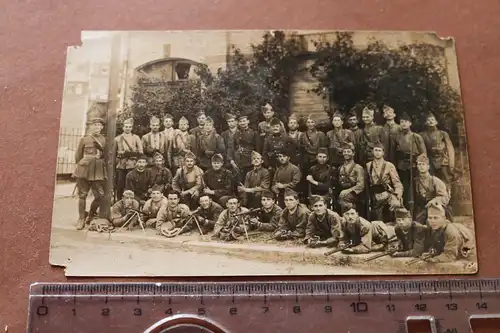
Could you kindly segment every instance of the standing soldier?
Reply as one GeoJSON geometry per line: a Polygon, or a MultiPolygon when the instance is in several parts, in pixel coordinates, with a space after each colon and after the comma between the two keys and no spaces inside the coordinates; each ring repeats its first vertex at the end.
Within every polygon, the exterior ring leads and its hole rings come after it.
{"type": "Polygon", "coordinates": [[[163,155],[165,155],[165,140],[163,134],[159,131],[160,127],[160,119],[154,116],[150,120],[150,124],[151,132],[145,134],[142,138],[142,142],[144,153],[146,156],[149,167],[154,165],[154,155],[158,152],[163,155]]]}
{"type": "Polygon", "coordinates": [[[309,215],[307,225],[305,238],[304,240],[308,247],[314,248],[323,247],[333,247],[338,245],[339,241],[343,238],[341,217],[334,211],[327,209],[326,203],[323,197],[319,196],[314,196],[311,198],[311,202],[313,209],[313,213],[309,215]]]}
{"type": "Polygon", "coordinates": [[[238,119],[238,130],[234,136],[234,160],[229,161],[234,169],[238,171],[239,175],[239,182],[244,182],[247,172],[253,168],[252,163],[252,156],[251,158],[252,151],[257,151],[260,146],[259,141],[259,134],[255,131],[249,128],[249,121],[247,116],[241,115],[238,119]]]}
{"type": "Polygon", "coordinates": [[[295,190],[299,183],[301,179],[301,174],[300,169],[296,166],[290,163],[289,151],[282,151],[278,153],[277,157],[280,164],[277,168],[274,174],[271,188],[273,192],[277,194],[278,198],[278,203],[282,208],[284,204],[284,192],[287,188],[295,190]]]}
{"type": "Polygon", "coordinates": [[[168,168],[172,168],[172,162],[171,160],[172,152],[174,144],[175,132],[177,131],[173,128],[174,123],[172,115],[166,113],[163,119],[164,130],[162,132],[165,141],[164,143],[165,149],[165,153],[164,157],[168,168]]]}
{"type": "Polygon", "coordinates": [[[271,177],[270,172],[266,169],[262,167],[263,160],[261,155],[258,152],[254,151],[251,154],[253,169],[249,171],[246,175],[245,179],[244,184],[237,187],[238,192],[241,193],[243,206],[250,208],[256,208],[260,205],[262,192],[269,189],[271,184],[271,177]]]}
{"type": "Polygon", "coordinates": [[[371,220],[393,221],[391,214],[396,208],[402,206],[401,200],[403,195],[404,190],[395,166],[390,162],[384,160],[384,146],[380,144],[376,144],[373,148],[373,153],[374,159],[366,165],[368,184],[371,213],[372,213],[371,220]]]}
{"type": "Polygon", "coordinates": [[[340,168],[338,173],[339,189],[337,190],[338,196],[338,203],[341,210],[351,204],[355,207],[357,211],[364,211],[364,207],[365,201],[363,197],[365,186],[364,169],[360,165],[355,163],[353,159],[354,153],[354,148],[352,143],[348,143],[343,146],[344,163],[340,168]]]}
{"type": "Polygon", "coordinates": [[[184,165],[184,158],[185,154],[191,151],[192,140],[192,136],[188,133],[189,126],[189,122],[185,117],[181,117],[178,124],[179,128],[175,131],[173,145],[169,158],[172,172],[175,173],[177,169],[184,165]]]}
{"type": "Polygon", "coordinates": [[[173,190],[180,193],[180,197],[182,202],[187,205],[190,209],[194,209],[197,204],[203,184],[203,170],[196,165],[196,157],[191,151],[185,155],[184,162],[184,166],[180,167],[176,172],[172,182],[172,186],[173,190]]]}
{"type": "Polygon", "coordinates": [[[451,185],[455,162],[455,151],[453,145],[447,132],[437,129],[437,120],[433,114],[428,114],[426,120],[427,129],[420,134],[424,142],[431,162],[433,174],[444,182],[451,196],[451,185]]]}
{"type": "MultiPolygon", "coordinates": [[[[271,120],[275,117],[275,113],[271,105],[269,104],[265,104],[261,109],[261,111],[265,120],[259,123],[258,125],[259,133],[261,138],[261,142],[263,145],[264,140],[268,135],[272,134],[271,127],[271,120]]],[[[284,125],[281,121],[279,121],[280,125],[280,132],[282,133],[286,133],[286,131],[284,125]]],[[[261,147],[259,147],[259,150],[261,150],[261,147]]]]}
{"type": "Polygon", "coordinates": [[[325,148],[319,148],[317,156],[317,161],[316,165],[312,166],[306,179],[309,183],[307,196],[309,197],[312,195],[318,195],[322,196],[330,207],[328,208],[333,209],[334,204],[333,206],[332,202],[333,198],[334,174],[334,168],[328,162],[329,157],[328,154],[328,150],[325,148]]]}
{"type": "Polygon", "coordinates": [[[413,179],[417,173],[416,167],[417,163],[417,157],[422,154],[426,154],[426,150],[425,145],[421,136],[411,131],[412,120],[408,114],[404,113],[400,119],[400,123],[401,129],[399,133],[396,137],[396,141],[394,145],[396,156],[396,167],[404,188],[403,202],[405,206],[410,208],[410,211],[413,211],[414,198],[413,197],[414,192],[413,185],[413,179]]]}
{"type": "Polygon", "coordinates": [[[206,119],[207,118],[204,111],[199,111],[196,116],[197,116],[197,126],[189,131],[189,134],[193,135],[196,138],[203,130],[206,119]]]}
{"type": "Polygon", "coordinates": [[[141,140],[138,135],[132,134],[133,120],[134,119],[130,118],[123,121],[123,133],[115,138],[116,168],[116,188],[117,200],[121,199],[125,188],[126,176],[130,171],[134,169],[139,154],[143,154],[143,148],[141,140]]]}
{"type": "Polygon", "coordinates": [[[387,155],[387,160],[394,164],[396,160],[396,154],[394,144],[395,140],[401,129],[400,125],[395,122],[396,115],[394,109],[388,105],[384,105],[383,110],[383,115],[386,121],[383,127],[387,145],[385,154],[387,155]]]}
{"type": "Polygon", "coordinates": [[[228,129],[220,134],[223,139],[226,150],[226,156],[227,168],[231,169],[234,168],[230,165],[230,161],[234,160],[234,136],[238,129],[238,124],[236,116],[231,114],[228,114],[226,119],[228,127],[228,129]]]}
{"type": "Polygon", "coordinates": [[[359,141],[357,142],[359,146],[355,148],[359,149],[359,163],[362,165],[366,165],[369,161],[373,160],[373,145],[377,143],[379,144],[382,143],[386,148],[387,143],[382,126],[376,125],[374,122],[374,106],[371,105],[364,108],[362,112],[362,119],[364,126],[360,134],[359,141]]]}
{"type": "Polygon", "coordinates": [[[352,132],[348,129],[343,129],[343,116],[339,113],[335,113],[332,118],[333,129],[328,132],[327,136],[329,140],[329,148],[330,164],[336,168],[340,167],[344,161],[342,150],[343,152],[343,146],[347,143],[354,143],[354,136],[352,132]]]}
{"type": "Polygon", "coordinates": [[[224,160],[221,154],[215,154],[211,160],[212,164],[212,168],[203,173],[203,177],[204,181],[203,192],[206,195],[210,196],[211,199],[224,207],[230,195],[233,195],[232,190],[232,177],[231,173],[227,169],[223,168],[224,160]]]}
{"type": "Polygon", "coordinates": [[[426,244],[427,226],[413,221],[412,218],[411,213],[402,206],[395,211],[396,221],[395,234],[398,240],[398,243],[395,252],[390,255],[393,257],[418,257],[424,253],[426,244]]]}
{"type": "Polygon", "coordinates": [[[145,155],[140,155],[138,158],[135,169],[128,173],[126,177],[126,190],[129,190],[133,192],[137,201],[142,205],[148,200],[149,196],[149,192],[151,181],[151,170],[147,168],[147,159],[145,155]]]}
{"type": "Polygon", "coordinates": [[[290,152],[296,152],[297,150],[294,139],[292,139],[285,133],[280,132],[281,128],[281,122],[277,118],[273,118],[270,123],[271,129],[271,135],[269,135],[265,138],[263,148],[262,154],[264,158],[264,167],[265,167],[271,170],[275,170],[279,164],[276,156],[278,151],[286,150],[290,152]]]}
{"type": "Polygon", "coordinates": [[[348,116],[348,128],[353,134],[353,142],[355,149],[355,155],[354,159],[356,163],[360,163],[360,157],[359,155],[361,150],[360,148],[360,144],[361,138],[363,134],[363,130],[357,125],[359,125],[359,121],[356,112],[353,107],[348,116]]]}
{"type": "Polygon", "coordinates": [[[91,204],[87,220],[90,221],[99,209],[99,215],[102,219],[107,217],[108,213],[102,210],[106,199],[104,195],[104,183],[107,178],[106,167],[106,162],[104,159],[104,153],[106,146],[106,139],[101,133],[104,126],[104,120],[100,118],[94,118],[89,120],[89,133],[80,139],[75,155],[76,168],[73,175],[76,179],[76,184],[78,188],[78,194],[79,198],[78,205],[79,218],[76,225],[77,230],[81,230],[85,227],[86,219],[86,201],[89,191],[92,191],[94,199],[91,204]]]}
{"type": "MultiPolygon", "coordinates": [[[[429,174],[429,160],[425,154],[422,154],[416,159],[418,172],[418,175],[415,180],[414,191],[415,189],[415,210],[413,214],[415,221],[425,224],[427,217],[426,215],[428,206],[434,203],[436,203],[446,208],[450,201],[450,197],[445,184],[438,178],[429,174]]],[[[452,219],[450,209],[446,209],[447,217],[451,222],[452,219]]]]}
{"type": "Polygon", "coordinates": [[[211,159],[214,155],[219,154],[225,155],[225,149],[224,142],[221,136],[216,132],[212,118],[206,117],[204,125],[203,130],[200,131],[196,137],[195,135],[194,142],[193,153],[198,157],[199,163],[198,163],[200,168],[205,171],[211,168],[211,159]]]}
{"type": "Polygon", "coordinates": [[[290,189],[286,189],[284,195],[285,208],[282,213],[278,224],[278,228],[273,235],[274,239],[282,241],[286,240],[303,239],[305,236],[305,232],[310,212],[306,205],[300,203],[298,193],[290,189]]]}
{"type": "Polygon", "coordinates": [[[297,118],[294,114],[289,117],[288,126],[288,135],[294,142],[295,147],[296,151],[292,152],[293,156],[291,160],[293,164],[294,164],[300,167],[301,163],[300,147],[299,143],[299,139],[302,132],[299,131],[299,123],[297,118]]]}

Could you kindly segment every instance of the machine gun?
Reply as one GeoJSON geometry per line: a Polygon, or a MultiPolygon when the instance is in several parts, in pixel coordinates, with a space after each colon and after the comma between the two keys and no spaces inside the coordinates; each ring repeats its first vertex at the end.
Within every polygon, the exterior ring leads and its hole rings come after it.
{"type": "Polygon", "coordinates": [[[232,217],[234,217],[243,216],[255,214],[262,211],[264,209],[262,208],[255,208],[247,211],[234,214],[229,215],[232,217]]]}
{"type": "Polygon", "coordinates": [[[144,222],[143,218],[145,217],[145,213],[139,210],[132,208],[127,208],[127,213],[132,212],[131,216],[127,219],[125,223],[117,230],[116,229],[111,232],[118,232],[120,231],[128,225],[129,225],[130,228],[130,224],[135,216],[136,218],[137,216],[137,220],[144,234],[145,232],[144,222]]]}

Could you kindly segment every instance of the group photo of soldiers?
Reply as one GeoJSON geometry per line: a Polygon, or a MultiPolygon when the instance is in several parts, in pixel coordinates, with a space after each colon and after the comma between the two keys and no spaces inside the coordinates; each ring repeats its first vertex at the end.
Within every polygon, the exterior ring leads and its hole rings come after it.
{"type": "Polygon", "coordinates": [[[259,111],[262,121],[252,128],[248,115],[226,115],[225,130],[218,134],[213,120],[202,111],[197,114],[197,124],[192,124],[184,117],[175,120],[170,114],[149,119],[150,132],[140,137],[134,133],[134,119],[126,119],[120,124],[122,133],[110,140],[102,133],[106,122],[100,118],[88,119],[89,131],[80,141],[76,156],[76,168],[74,174],[77,180],[79,217],[75,229],[112,232],[151,228],[159,235],[170,238],[189,233],[201,234],[206,240],[229,242],[252,242],[253,234],[265,234],[275,242],[292,241],[309,248],[324,248],[327,255],[339,252],[345,254],[376,253],[373,259],[383,256],[410,257],[423,262],[443,263],[467,258],[473,248],[474,236],[463,224],[454,222],[450,201],[455,163],[455,150],[448,133],[440,129],[435,116],[430,113],[425,116],[426,129],[420,133],[412,132],[412,117],[385,104],[377,110],[377,105],[367,104],[358,114],[354,110],[346,115],[336,112],[330,116],[332,129],[326,132],[319,130],[313,117],[304,118],[306,130],[299,130],[300,119],[292,114],[286,119],[280,120],[270,104],[264,104],[259,111]],[[112,202],[106,205],[105,180],[113,176],[112,202]],[[107,174],[106,147],[112,147],[114,175],[107,174]],[[374,122],[374,113],[381,112],[385,121],[379,124],[374,122]],[[94,195],[88,210],[87,196],[90,192],[94,195]]]}

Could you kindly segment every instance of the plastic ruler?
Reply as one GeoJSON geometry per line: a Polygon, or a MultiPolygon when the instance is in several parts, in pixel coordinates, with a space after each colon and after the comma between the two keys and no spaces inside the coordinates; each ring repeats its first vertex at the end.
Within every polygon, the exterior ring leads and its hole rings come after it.
{"type": "Polygon", "coordinates": [[[432,332],[439,333],[460,333],[471,332],[471,319],[482,318],[500,318],[500,279],[409,280],[394,280],[255,282],[203,282],[145,283],[40,283],[31,285],[29,305],[28,332],[52,333],[57,332],[115,332],[230,333],[328,332],[363,333],[403,333],[414,320],[429,320],[432,332]]]}

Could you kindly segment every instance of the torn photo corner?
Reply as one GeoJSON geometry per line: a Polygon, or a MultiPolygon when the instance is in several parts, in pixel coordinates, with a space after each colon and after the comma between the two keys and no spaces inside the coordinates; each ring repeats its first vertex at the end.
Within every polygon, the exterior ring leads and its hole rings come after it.
{"type": "Polygon", "coordinates": [[[366,275],[475,274],[478,269],[467,139],[454,39],[431,32],[390,31],[263,30],[215,31],[83,31],[81,46],[68,47],[57,159],[50,252],[50,264],[66,267],[66,276],[169,276],[366,275]]]}

